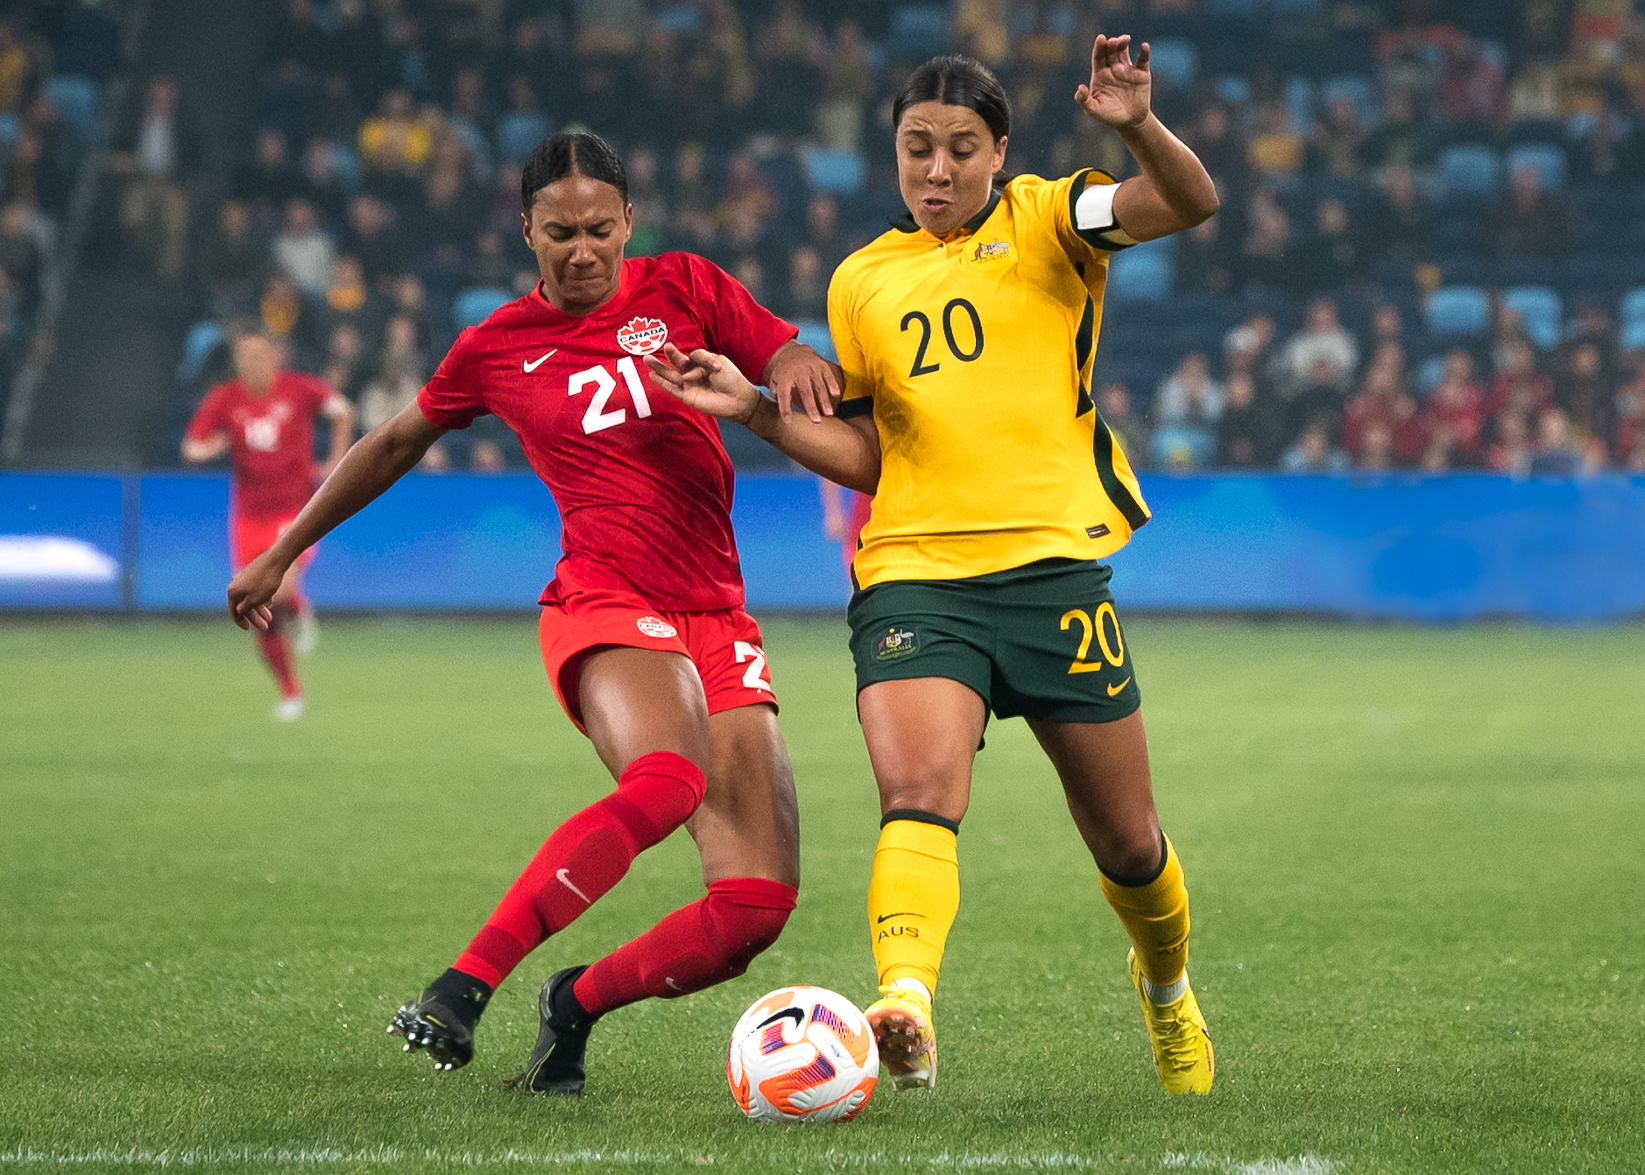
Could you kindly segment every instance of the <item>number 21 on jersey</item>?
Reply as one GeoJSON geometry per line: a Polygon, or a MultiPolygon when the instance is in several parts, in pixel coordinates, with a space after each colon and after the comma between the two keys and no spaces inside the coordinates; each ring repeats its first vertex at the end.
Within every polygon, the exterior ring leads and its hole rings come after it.
{"type": "MultiPolygon", "coordinates": [[[[616,380],[603,364],[573,374],[568,383],[568,396],[577,396],[592,386],[593,393],[582,419],[582,428],[585,434],[590,435],[624,423],[628,418],[628,409],[621,407],[607,408],[617,388],[616,380]]],[[[626,386],[637,419],[652,416],[651,405],[632,356],[623,356],[615,365],[626,386]]]]}

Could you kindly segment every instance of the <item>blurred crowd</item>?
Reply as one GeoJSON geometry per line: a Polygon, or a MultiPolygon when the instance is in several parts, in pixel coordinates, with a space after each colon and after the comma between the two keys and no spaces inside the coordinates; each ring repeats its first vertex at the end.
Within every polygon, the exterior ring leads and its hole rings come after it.
{"type": "Polygon", "coordinates": [[[59,228],[86,154],[99,96],[117,62],[118,27],[115,0],[16,0],[0,6],[0,404],[33,333],[48,264],[54,254],[59,228]]]}
{"type": "MultiPolygon", "coordinates": [[[[257,86],[252,130],[226,173],[203,174],[188,100],[168,78],[153,78],[120,147],[130,180],[120,209],[160,275],[197,295],[200,312],[180,374],[180,415],[220,369],[224,338],[251,319],[289,340],[292,359],[354,400],[368,428],[414,395],[456,333],[536,281],[518,231],[520,162],[545,133],[584,126],[614,139],[626,156],[636,213],[631,255],[681,248],[709,256],[816,339],[833,267],[899,210],[888,106],[906,69],[938,51],[964,50],[995,67],[1014,103],[1009,169],[1057,176],[1091,164],[1123,177],[1134,170],[1120,140],[1080,115],[1071,99],[1096,32],[1130,32],[1151,42],[1156,111],[1198,151],[1222,191],[1223,212],[1193,232],[1116,257],[1098,356],[1100,407],[1142,468],[1471,468],[1546,473],[1645,465],[1645,245],[1645,25],[1629,0],[958,0],[930,5],[808,0],[285,0],[257,86]]],[[[505,430],[468,439],[438,460],[497,469],[520,459],[505,430]]],[[[762,447],[731,439],[740,464],[777,459],[762,447]]]]}

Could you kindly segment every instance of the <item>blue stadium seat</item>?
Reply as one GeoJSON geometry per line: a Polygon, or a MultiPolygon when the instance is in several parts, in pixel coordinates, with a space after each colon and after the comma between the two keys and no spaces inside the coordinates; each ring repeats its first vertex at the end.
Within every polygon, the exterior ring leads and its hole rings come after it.
{"type": "Polygon", "coordinates": [[[1625,324],[1620,334],[1620,345],[1623,350],[1628,352],[1645,351],[1645,319],[1640,319],[1625,324]]]}
{"type": "Polygon", "coordinates": [[[1376,122],[1376,102],[1374,85],[1369,77],[1358,74],[1345,74],[1328,78],[1319,89],[1322,102],[1328,104],[1340,97],[1346,97],[1352,101],[1362,124],[1369,126],[1376,122]]]}
{"type": "Polygon", "coordinates": [[[1249,78],[1239,75],[1225,75],[1217,79],[1215,86],[1216,94],[1223,102],[1236,106],[1244,106],[1250,101],[1252,92],[1249,78]]]}
{"type": "Polygon", "coordinates": [[[1444,355],[1433,355],[1423,361],[1417,370],[1416,384],[1420,393],[1425,397],[1439,382],[1443,373],[1444,355]]]}
{"type": "Polygon", "coordinates": [[[97,87],[91,78],[77,75],[59,74],[46,78],[41,85],[42,92],[49,98],[66,121],[71,124],[82,137],[90,136],[95,125],[97,109],[97,87]]]}
{"type": "Polygon", "coordinates": [[[1110,266],[1107,290],[1109,295],[1119,301],[1162,301],[1170,295],[1174,279],[1174,237],[1164,237],[1120,252],[1113,259],[1110,266]]]}
{"type": "Polygon", "coordinates": [[[1520,314],[1527,331],[1540,349],[1549,350],[1559,342],[1563,326],[1563,302],[1558,292],[1549,286],[1532,285],[1511,287],[1502,293],[1502,304],[1520,314]]]}
{"type": "Polygon", "coordinates": [[[1171,38],[1165,38],[1150,42],[1150,67],[1153,73],[1159,75],[1171,88],[1186,89],[1191,87],[1197,79],[1199,68],[1199,49],[1192,41],[1171,38]]]}
{"type": "Polygon", "coordinates": [[[220,324],[214,321],[206,320],[190,325],[185,338],[183,356],[178,365],[175,377],[178,384],[189,384],[201,374],[211,353],[222,340],[223,334],[220,324]]]}
{"type": "Polygon", "coordinates": [[[947,52],[949,40],[948,27],[948,11],[944,5],[899,5],[892,13],[889,41],[889,49],[892,56],[912,60],[921,60],[947,52]]]}
{"type": "Polygon", "coordinates": [[[482,322],[499,307],[514,299],[513,294],[507,290],[493,287],[469,287],[458,292],[452,303],[452,323],[459,331],[482,322]]]}
{"type": "Polygon", "coordinates": [[[1284,100],[1294,130],[1299,133],[1306,133],[1313,119],[1316,106],[1316,93],[1314,84],[1309,78],[1301,76],[1286,77],[1283,88],[1284,100]]]}
{"type": "Polygon", "coordinates": [[[0,112],[0,156],[9,157],[20,137],[22,123],[17,113],[9,112],[0,112]]]}
{"type": "Polygon", "coordinates": [[[1500,179],[1500,158],[1493,148],[1480,145],[1458,145],[1447,148],[1441,153],[1438,161],[1440,180],[1446,193],[1482,197],[1495,196],[1500,179]]]}
{"type": "Polygon", "coordinates": [[[1490,322],[1490,300],[1486,290],[1476,286],[1443,286],[1429,294],[1423,314],[1428,331],[1435,336],[1481,336],[1488,330],[1490,322]]]}
{"type": "Polygon", "coordinates": [[[496,135],[498,156],[503,162],[517,164],[523,163],[538,143],[550,134],[550,125],[546,117],[536,112],[517,112],[504,114],[497,122],[496,135]]]}
{"type": "Polygon", "coordinates": [[[861,190],[866,179],[867,165],[861,151],[847,148],[831,149],[808,149],[803,151],[802,157],[808,183],[814,188],[842,195],[854,195],[861,190]]]}
{"type": "Polygon", "coordinates": [[[1537,172],[1543,188],[1550,190],[1562,188],[1565,181],[1567,166],[1566,152],[1563,147],[1546,143],[1526,143],[1510,148],[1506,161],[1509,174],[1523,166],[1528,166],[1537,172]]]}
{"type": "Polygon", "coordinates": [[[1641,322],[1645,322],[1645,286],[1628,290],[1619,302],[1619,319],[1625,325],[1641,322]]]}

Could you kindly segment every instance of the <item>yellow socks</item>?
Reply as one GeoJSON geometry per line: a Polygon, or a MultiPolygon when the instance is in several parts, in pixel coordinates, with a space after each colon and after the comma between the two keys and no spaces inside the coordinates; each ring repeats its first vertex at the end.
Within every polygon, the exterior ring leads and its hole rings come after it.
{"type": "Polygon", "coordinates": [[[875,855],[868,896],[868,917],[880,987],[887,987],[898,979],[918,979],[931,994],[935,992],[945,941],[960,904],[957,853],[957,825],[927,813],[899,810],[886,815],[875,855]]]}
{"type": "Polygon", "coordinates": [[[1188,896],[1181,867],[1174,849],[1162,833],[1164,857],[1160,873],[1150,882],[1137,886],[1120,885],[1103,873],[1100,878],[1101,888],[1132,941],[1141,970],[1150,987],[1167,990],[1158,994],[1168,994],[1185,975],[1188,950],[1189,926],[1188,896]]]}

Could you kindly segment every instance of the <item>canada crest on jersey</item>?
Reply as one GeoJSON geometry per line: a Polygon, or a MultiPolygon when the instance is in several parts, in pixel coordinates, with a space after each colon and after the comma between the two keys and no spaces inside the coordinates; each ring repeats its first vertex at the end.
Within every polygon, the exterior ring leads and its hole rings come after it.
{"type": "Polygon", "coordinates": [[[637,356],[649,355],[661,348],[668,338],[668,329],[665,323],[655,318],[636,316],[619,328],[616,334],[617,341],[624,351],[637,356]]]}

